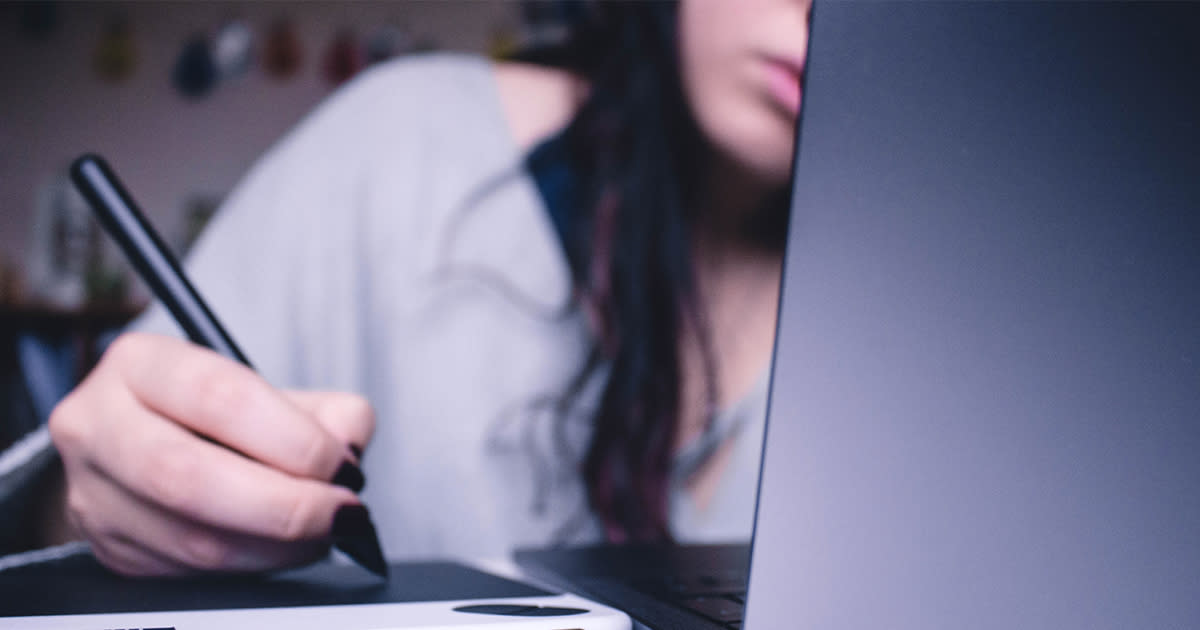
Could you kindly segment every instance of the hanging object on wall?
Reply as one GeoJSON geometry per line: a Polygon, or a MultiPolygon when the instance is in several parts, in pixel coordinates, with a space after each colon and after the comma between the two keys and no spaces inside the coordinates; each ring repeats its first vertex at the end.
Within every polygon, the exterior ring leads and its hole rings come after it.
{"type": "Polygon", "coordinates": [[[540,0],[522,0],[521,9],[524,34],[520,43],[521,47],[540,48],[556,46],[568,40],[572,29],[587,19],[591,3],[579,0],[563,0],[556,2],[547,2],[540,0]]]}
{"type": "Polygon", "coordinates": [[[487,46],[487,53],[489,57],[495,60],[504,60],[509,58],[519,50],[520,46],[520,39],[512,28],[504,27],[499,27],[492,32],[489,38],[487,46]]]}
{"type": "Polygon", "coordinates": [[[303,49],[299,38],[292,23],[287,20],[280,20],[272,26],[266,38],[263,57],[264,68],[267,74],[278,79],[288,79],[297,72],[303,61],[303,49]]]}
{"type": "Polygon", "coordinates": [[[331,43],[323,58],[323,73],[326,79],[334,86],[341,84],[351,78],[361,70],[365,64],[365,60],[362,49],[351,31],[347,29],[338,33],[331,43]]]}
{"type": "Polygon", "coordinates": [[[201,35],[196,35],[186,42],[173,68],[171,76],[172,82],[176,89],[184,96],[193,99],[198,99],[207,95],[217,83],[217,69],[206,38],[201,35]]]}
{"type": "Polygon", "coordinates": [[[137,52],[131,26],[127,20],[119,18],[111,21],[102,34],[94,53],[93,66],[98,75],[106,81],[115,82],[123,80],[132,75],[137,66],[137,52]]]}
{"type": "Polygon", "coordinates": [[[368,38],[365,47],[366,58],[367,64],[375,64],[397,56],[411,52],[414,46],[414,39],[410,34],[400,27],[393,25],[385,25],[376,28],[368,38]]]}
{"type": "Polygon", "coordinates": [[[22,2],[20,6],[18,26],[20,34],[35,40],[45,40],[57,29],[59,22],[59,2],[52,0],[22,2]]]}
{"type": "Polygon", "coordinates": [[[227,81],[242,76],[250,66],[253,56],[253,33],[251,29],[244,21],[234,20],[223,25],[217,32],[212,42],[211,53],[217,72],[218,78],[222,81],[227,81]]]}

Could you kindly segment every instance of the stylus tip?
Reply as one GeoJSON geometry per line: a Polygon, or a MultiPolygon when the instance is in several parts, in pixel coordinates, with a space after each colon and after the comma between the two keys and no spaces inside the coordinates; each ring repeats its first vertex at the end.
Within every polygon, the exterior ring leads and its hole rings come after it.
{"type": "Polygon", "coordinates": [[[340,508],[335,515],[332,530],[335,547],[343,552],[363,567],[381,577],[388,577],[388,566],[378,541],[377,532],[364,505],[347,505],[340,508]]]}

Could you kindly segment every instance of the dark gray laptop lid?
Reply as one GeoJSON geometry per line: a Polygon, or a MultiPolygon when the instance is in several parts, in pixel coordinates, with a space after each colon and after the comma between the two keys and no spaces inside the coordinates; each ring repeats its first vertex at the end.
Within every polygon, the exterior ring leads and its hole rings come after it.
{"type": "Polygon", "coordinates": [[[861,2],[819,2],[815,7],[748,605],[745,628],[1200,628],[1200,4],[861,2]]]}

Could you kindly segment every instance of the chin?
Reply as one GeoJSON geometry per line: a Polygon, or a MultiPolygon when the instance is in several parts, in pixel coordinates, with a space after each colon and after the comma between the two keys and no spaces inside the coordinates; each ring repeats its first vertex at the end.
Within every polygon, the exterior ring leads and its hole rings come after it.
{"type": "Polygon", "coordinates": [[[771,186],[784,186],[790,181],[793,153],[793,130],[787,129],[768,134],[748,135],[741,136],[729,152],[739,164],[743,165],[751,175],[771,186]]]}
{"type": "Polygon", "coordinates": [[[747,174],[772,186],[784,186],[790,181],[796,120],[757,98],[726,99],[722,107],[715,107],[697,112],[700,126],[721,153],[745,170],[747,174]]]}

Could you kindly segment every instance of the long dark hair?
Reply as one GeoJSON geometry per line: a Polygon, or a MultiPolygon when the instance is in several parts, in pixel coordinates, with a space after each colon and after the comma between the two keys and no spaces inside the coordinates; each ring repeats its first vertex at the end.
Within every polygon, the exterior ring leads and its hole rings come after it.
{"type": "Polygon", "coordinates": [[[701,350],[711,417],[715,388],[709,340],[693,277],[689,229],[693,190],[705,145],[684,98],[679,69],[677,38],[677,9],[674,2],[590,3],[580,14],[565,45],[525,53],[524,59],[565,67],[586,80],[589,94],[561,136],[574,177],[569,200],[572,216],[562,229],[563,244],[581,306],[589,317],[596,340],[587,362],[566,394],[568,400],[576,398],[599,368],[608,372],[595,412],[592,437],[581,468],[591,508],[602,522],[610,542],[639,542],[669,539],[668,505],[673,447],[681,422],[682,347],[686,331],[701,350]]]}

